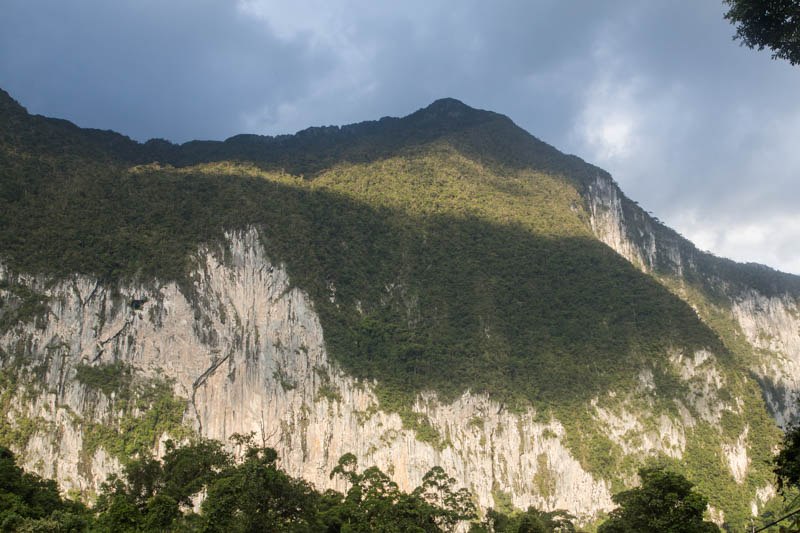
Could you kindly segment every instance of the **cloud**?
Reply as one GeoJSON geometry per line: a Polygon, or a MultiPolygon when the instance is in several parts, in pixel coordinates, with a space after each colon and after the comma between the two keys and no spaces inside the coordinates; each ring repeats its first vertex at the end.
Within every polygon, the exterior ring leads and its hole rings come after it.
{"type": "Polygon", "coordinates": [[[283,102],[312,85],[317,76],[323,76],[336,66],[328,51],[313,47],[302,39],[281,39],[225,3],[201,0],[114,2],[87,0],[73,2],[8,0],[0,30],[0,82],[34,111],[72,119],[81,125],[116,129],[141,140],[155,135],[181,141],[197,138],[219,138],[241,132],[243,112],[263,108],[264,101],[283,102]]]}
{"type": "Polygon", "coordinates": [[[612,173],[627,194],[685,236],[717,254],[740,260],[766,263],[785,270],[800,273],[800,249],[790,243],[800,242],[800,232],[795,199],[800,196],[800,155],[796,149],[795,134],[800,124],[795,94],[800,84],[800,70],[730,45],[730,27],[703,7],[695,15],[706,15],[714,24],[700,24],[701,16],[670,22],[677,15],[666,6],[650,4],[613,23],[598,37],[595,68],[579,102],[573,130],[566,141],[570,148],[612,173]],[[665,34],[665,28],[681,28],[680,38],[665,34]]]}
{"type": "Polygon", "coordinates": [[[641,91],[641,83],[634,79],[617,85],[611,79],[597,80],[590,86],[585,100],[585,104],[574,133],[595,156],[595,161],[599,164],[622,160],[629,160],[641,147],[637,141],[641,136],[642,121],[644,120],[643,111],[637,107],[636,93],[641,91]]]}
{"type": "Polygon", "coordinates": [[[703,213],[688,210],[680,213],[676,218],[679,226],[687,228],[683,234],[701,249],[712,251],[716,254],[742,262],[754,262],[770,265],[781,265],[783,271],[800,274],[800,257],[797,252],[798,232],[800,225],[800,214],[792,213],[763,213],[756,217],[715,216],[711,217],[703,213]]]}

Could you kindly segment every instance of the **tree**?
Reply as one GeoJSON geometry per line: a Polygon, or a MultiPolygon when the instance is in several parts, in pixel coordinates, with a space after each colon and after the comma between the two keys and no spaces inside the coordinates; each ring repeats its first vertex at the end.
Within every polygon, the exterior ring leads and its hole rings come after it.
{"type": "Polygon", "coordinates": [[[0,532],[35,531],[57,531],[67,533],[86,531],[91,523],[91,514],[81,503],[61,499],[56,483],[51,480],[44,480],[35,474],[25,472],[17,465],[15,455],[7,448],[0,445],[0,532]]]}
{"type": "Polygon", "coordinates": [[[276,466],[277,454],[272,448],[251,447],[247,449],[245,458],[243,462],[219,474],[208,488],[208,494],[201,506],[206,532],[233,532],[240,533],[273,532],[310,532],[323,530],[318,522],[317,506],[320,495],[306,481],[290,477],[276,466]]]}
{"type": "Polygon", "coordinates": [[[773,51],[772,58],[788,60],[792,65],[800,64],[800,1],[796,0],[723,0],[730,7],[724,17],[735,25],[737,30],[734,38],[750,48],[761,50],[768,48],[773,51]]]}
{"type": "Polygon", "coordinates": [[[573,522],[575,517],[562,510],[556,510],[548,512],[543,512],[530,505],[526,511],[514,511],[509,515],[494,509],[489,509],[484,521],[480,523],[473,522],[469,533],[573,533],[577,530],[573,522]]]}
{"type": "Polygon", "coordinates": [[[396,484],[375,466],[371,467],[358,474],[357,460],[353,454],[345,454],[331,473],[331,477],[338,476],[343,478],[351,485],[338,508],[336,522],[343,533],[391,533],[409,532],[432,533],[441,531],[435,523],[435,508],[420,498],[418,494],[406,494],[399,490],[396,484]]]}
{"type": "Polygon", "coordinates": [[[409,494],[402,492],[393,481],[376,467],[371,467],[358,474],[357,460],[353,454],[344,454],[331,474],[331,478],[338,476],[345,479],[350,486],[340,505],[336,506],[336,522],[343,533],[408,533],[439,533],[445,531],[455,531],[461,522],[476,518],[475,506],[467,489],[455,490],[456,480],[448,476],[441,467],[433,467],[423,478],[423,483],[409,494]]]}
{"type": "MultiPolygon", "coordinates": [[[[793,490],[800,489],[800,425],[793,425],[787,429],[780,446],[780,450],[774,460],[775,466],[773,470],[777,478],[778,492],[786,499],[790,498],[793,490]]],[[[796,510],[800,510],[800,496],[795,496],[787,505],[787,512],[796,510]]],[[[800,516],[794,515],[791,531],[800,531],[800,516]]]]}
{"type": "Polygon", "coordinates": [[[774,460],[775,465],[774,472],[777,478],[778,492],[785,495],[789,488],[800,488],[800,425],[794,425],[788,429],[784,435],[780,450],[774,460]]]}
{"type": "Polygon", "coordinates": [[[458,523],[476,518],[476,508],[471,498],[471,494],[465,487],[455,491],[456,480],[448,475],[441,467],[436,466],[426,473],[423,479],[423,484],[414,491],[412,495],[418,497],[432,506],[434,510],[434,522],[447,532],[454,529],[458,523]]]}
{"type": "Polygon", "coordinates": [[[178,447],[171,441],[166,442],[166,452],[160,461],[147,453],[126,463],[121,476],[111,474],[102,486],[94,508],[98,515],[98,532],[179,531],[187,519],[192,519],[193,513],[184,514],[183,510],[191,510],[193,498],[225,472],[231,471],[233,464],[232,458],[217,441],[201,439],[178,447]]]}
{"type": "Polygon", "coordinates": [[[166,452],[162,459],[163,464],[164,494],[172,498],[180,505],[187,507],[192,507],[192,498],[211,483],[220,473],[233,465],[233,458],[225,451],[221,442],[208,439],[201,439],[190,444],[176,447],[171,440],[166,442],[166,452]]]}
{"type": "Polygon", "coordinates": [[[615,494],[612,499],[619,507],[611,512],[609,519],[598,528],[598,533],[642,533],[647,532],[670,533],[713,533],[721,531],[716,525],[702,519],[707,505],[707,498],[693,489],[693,484],[679,474],[667,471],[660,468],[643,468],[638,471],[642,483],[641,487],[615,494]]]}

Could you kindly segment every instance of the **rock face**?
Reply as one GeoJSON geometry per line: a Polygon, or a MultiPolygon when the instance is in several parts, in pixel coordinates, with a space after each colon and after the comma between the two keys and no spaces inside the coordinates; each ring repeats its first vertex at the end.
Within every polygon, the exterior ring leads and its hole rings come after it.
{"type": "Polygon", "coordinates": [[[748,342],[757,349],[761,356],[760,363],[753,369],[760,378],[766,402],[779,425],[783,427],[797,419],[796,397],[800,391],[800,301],[788,294],[767,297],[751,289],[733,300],[732,311],[748,342]]]}
{"type": "MultiPolygon", "coordinates": [[[[610,484],[592,473],[569,449],[565,427],[555,418],[543,423],[533,410],[513,414],[488,398],[465,393],[452,404],[442,404],[433,393],[420,394],[414,407],[442,436],[441,442],[425,442],[404,426],[398,415],[380,410],[372,385],[348,377],[327,357],[322,328],[309,296],[292,284],[283,265],[272,263],[255,229],[228,234],[225,249],[200,249],[191,288],[153,282],[110,288],[84,276],[55,284],[37,277],[17,280],[48,295],[48,319],[18,325],[1,333],[0,346],[26,369],[34,393],[18,388],[4,398],[4,424],[17,429],[17,446],[26,467],[58,481],[62,487],[92,493],[110,472],[118,471],[123,456],[110,454],[103,445],[90,447],[85,421],[113,421],[115,397],[93,391],[74,377],[79,366],[125,362],[144,378],[169,379],[175,395],[187,399],[183,422],[202,436],[226,441],[232,434],[254,432],[256,440],[277,450],[283,469],[309,480],[318,488],[345,489],[328,476],[342,454],[354,453],[362,467],[377,465],[407,491],[417,486],[430,468],[438,465],[472,491],[482,508],[498,505],[498,499],[508,499],[519,508],[567,509],[585,520],[613,507],[610,484]]],[[[640,458],[659,453],[680,461],[686,449],[688,434],[699,422],[718,424],[723,411],[737,411],[737,397],[727,404],[715,396],[726,383],[713,353],[703,351],[692,354],[664,354],[692,392],[677,405],[678,414],[647,421],[648,399],[656,396],[652,371],[643,370],[637,388],[618,400],[612,409],[600,398],[586,408],[591,418],[622,453],[640,458]]],[[[798,390],[795,365],[800,365],[797,302],[789,297],[765,297],[753,291],[735,302],[734,313],[750,343],[780,355],[765,359],[758,372],[789,390],[798,390]]],[[[615,184],[598,179],[589,195],[592,225],[599,237],[646,271],[655,269],[660,257],[667,257],[680,272],[688,259],[644,231],[635,242],[615,184]]],[[[737,483],[744,479],[750,465],[747,429],[738,440],[721,446],[726,463],[737,483]]],[[[786,418],[791,408],[774,397],[775,415],[786,418]]],[[[157,454],[168,434],[162,434],[153,445],[157,454]]],[[[752,504],[757,511],[760,497],[752,504]]]]}
{"type": "MultiPolygon", "coordinates": [[[[644,272],[654,274],[657,279],[672,281],[676,294],[692,305],[696,304],[683,289],[691,283],[687,279],[701,279],[713,288],[717,297],[716,310],[725,315],[754,350],[756,363],[750,368],[760,379],[765,401],[780,426],[795,420],[797,415],[796,398],[800,390],[800,291],[787,289],[773,285],[768,287],[769,293],[745,283],[734,284],[713,268],[706,272],[698,264],[704,259],[713,266],[724,264],[725,260],[713,258],[701,252],[675,232],[662,225],[625,197],[608,174],[599,171],[595,180],[585,188],[584,197],[587,203],[592,229],[597,237],[644,272]]],[[[756,268],[751,265],[734,265],[737,269],[756,268]]]]}
{"type": "MultiPolygon", "coordinates": [[[[536,412],[512,413],[485,397],[466,393],[452,404],[444,405],[432,394],[420,395],[415,407],[444,438],[442,443],[423,442],[403,426],[400,417],[380,410],[371,384],[358,382],[339,371],[326,355],[322,329],[308,296],[291,285],[284,268],[270,262],[254,229],[244,233],[230,234],[226,251],[202,250],[189,299],[175,284],[118,287],[116,293],[92,280],[79,278],[47,288],[45,280],[26,280],[49,295],[50,315],[47,321],[18,327],[2,335],[2,346],[8,354],[22,341],[29,366],[40,368],[45,391],[31,402],[18,395],[20,410],[9,412],[10,422],[34,419],[42,421],[21,446],[26,466],[56,480],[67,489],[94,491],[109,473],[118,470],[121,457],[111,457],[102,446],[87,456],[84,430],[71,413],[106,420],[113,402],[102,394],[89,412],[91,392],[75,378],[76,365],[121,361],[134,366],[141,375],[171,378],[176,394],[188,400],[185,419],[202,436],[224,440],[234,433],[256,432],[256,439],[277,450],[283,467],[291,474],[308,479],[318,487],[344,489],[328,477],[341,454],[354,453],[363,467],[374,464],[392,476],[405,491],[416,487],[430,468],[439,465],[472,491],[483,508],[496,505],[495,498],[508,497],[517,507],[565,508],[586,518],[613,507],[609,484],[590,475],[562,442],[566,433],[559,421],[536,422],[536,412]]],[[[683,420],[662,419],[653,431],[643,431],[635,412],[612,413],[598,408],[595,417],[610,429],[610,436],[632,454],[659,451],[679,458],[685,445],[685,425],[694,423],[687,411],[683,420]],[[628,439],[633,429],[644,436],[635,450],[628,439]]],[[[677,359],[675,365],[688,368],[687,380],[696,377],[695,366],[677,359]]],[[[648,376],[642,376],[642,388],[648,391],[648,376]]],[[[706,380],[714,391],[714,376],[706,380]]],[[[698,390],[698,399],[710,390],[698,390]]]]}
{"type": "Polygon", "coordinates": [[[588,205],[592,230],[599,239],[642,270],[646,272],[651,272],[662,266],[679,277],[683,274],[684,258],[681,253],[679,236],[660,225],[626,197],[608,174],[598,172],[594,182],[587,185],[584,195],[588,205]],[[663,228],[668,231],[657,231],[663,228]]]}

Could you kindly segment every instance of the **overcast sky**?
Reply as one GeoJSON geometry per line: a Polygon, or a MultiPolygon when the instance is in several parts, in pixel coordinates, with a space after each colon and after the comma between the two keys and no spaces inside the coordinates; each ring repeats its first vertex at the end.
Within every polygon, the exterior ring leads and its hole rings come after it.
{"type": "Polygon", "coordinates": [[[706,250],[741,261],[755,261],[800,275],[800,68],[732,42],[734,28],[724,20],[722,0],[643,1],[637,0],[399,1],[359,0],[287,1],[247,0],[2,0],[0,7],[0,86],[34,113],[66,118],[81,126],[116,130],[140,141],[159,136],[177,142],[193,139],[223,139],[242,132],[268,134],[291,133],[312,125],[344,124],[387,116],[404,116],[443,96],[456,97],[471,106],[504,113],[538,138],[610,171],[629,197],[706,250]]]}

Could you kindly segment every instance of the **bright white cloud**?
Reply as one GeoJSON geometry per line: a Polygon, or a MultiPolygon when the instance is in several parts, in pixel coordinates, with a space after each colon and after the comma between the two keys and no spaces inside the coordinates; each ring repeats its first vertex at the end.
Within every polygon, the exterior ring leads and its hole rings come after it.
{"type": "Polygon", "coordinates": [[[623,161],[634,155],[639,148],[637,141],[642,132],[638,130],[644,117],[637,101],[637,86],[642,85],[635,80],[616,84],[611,80],[599,80],[592,85],[587,92],[584,108],[573,133],[592,155],[591,159],[601,165],[613,161],[623,161]]]}
{"type": "Polygon", "coordinates": [[[780,265],[780,270],[800,275],[800,256],[797,252],[800,239],[800,214],[792,213],[777,213],[751,217],[745,213],[741,218],[731,217],[722,218],[709,212],[686,211],[675,218],[674,223],[676,229],[702,249],[741,262],[754,262],[773,266],[780,265]]]}
{"type": "MultiPolygon", "coordinates": [[[[683,50],[670,42],[663,52],[668,57],[659,57],[653,47],[643,46],[634,28],[653,33],[652,40],[659,38],[653,22],[664,18],[648,9],[641,10],[610,26],[597,37],[590,80],[579,100],[579,106],[569,140],[570,149],[611,172],[626,193],[699,246],[718,255],[742,261],[762,262],[785,271],[800,272],[800,235],[800,220],[797,216],[796,198],[800,197],[800,152],[796,147],[796,132],[800,130],[800,111],[786,83],[800,87],[800,72],[769,62],[768,58],[732,55],[747,53],[737,49],[723,51],[726,55],[711,55],[708,48],[683,50]],[[690,54],[710,55],[700,64],[690,54]],[[738,62],[737,69],[728,68],[724,61],[738,62]]],[[[705,39],[719,28],[695,28],[705,39]]],[[[681,38],[692,43],[691,28],[681,38]]]]}

